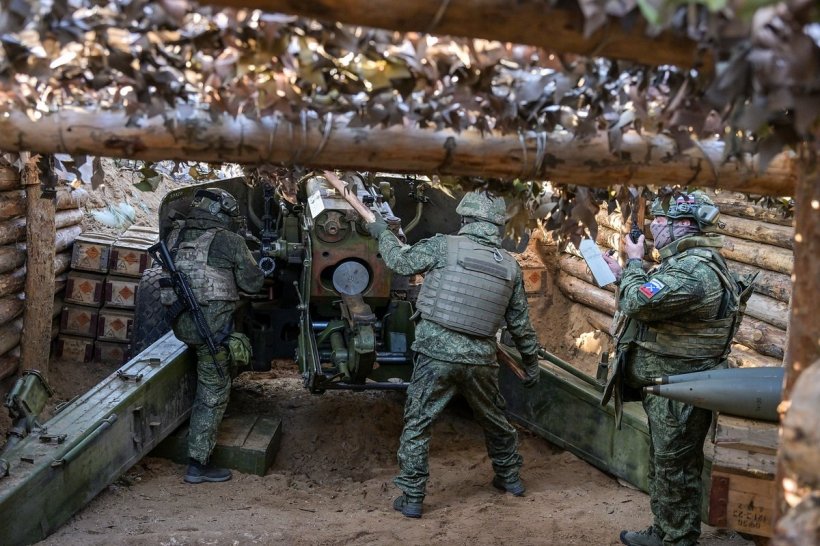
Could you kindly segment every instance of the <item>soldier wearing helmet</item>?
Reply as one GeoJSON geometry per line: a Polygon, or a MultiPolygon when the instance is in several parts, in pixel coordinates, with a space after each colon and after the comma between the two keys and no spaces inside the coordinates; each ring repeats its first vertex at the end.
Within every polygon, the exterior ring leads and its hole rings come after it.
{"type": "Polygon", "coordinates": [[[428,458],[431,424],[455,394],[460,393],[468,401],[485,432],[486,444],[494,472],[493,487],[521,497],[525,490],[519,475],[522,459],[518,452],[516,431],[504,415],[504,401],[499,391],[496,334],[504,322],[523,358],[528,374],[526,386],[533,386],[538,380],[537,339],[529,320],[528,306],[520,267],[514,258],[501,248],[501,237],[506,218],[505,200],[482,191],[466,193],[456,210],[462,217],[462,226],[457,235],[437,235],[409,246],[402,244],[380,218],[367,226],[372,236],[378,239],[380,252],[387,266],[400,275],[424,273],[425,278],[417,300],[417,323],[413,348],[417,355],[404,413],[405,422],[398,452],[400,471],[394,482],[403,493],[393,502],[393,507],[407,517],[420,518],[429,473],[428,458]]]}
{"type": "Polygon", "coordinates": [[[622,401],[641,400],[648,417],[650,433],[649,489],[653,523],[644,531],[622,531],[620,541],[630,546],[696,545],[700,534],[700,512],[702,493],[703,444],[712,419],[710,411],[642,392],[642,387],[652,384],[657,377],[705,370],[725,366],[732,339],[739,325],[753,279],[741,279],[730,272],[719,250],[723,245],[723,237],[715,233],[720,212],[708,196],[700,191],[674,194],[668,200],[656,199],[649,208],[654,217],[650,229],[662,262],[648,272],[643,269],[644,237],[635,242],[625,237],[625,250],[629,261],[624,269],[611,258],[605,258],[620,281],[616,319],[617,356],[615,366],[602,400],[603,405],[613,396],[619,420],[622,401]]]}
{"type": "MultiPolygon", "coordinates": [[[[197,358],[197,388],[190,420],[188,443],[189,464],[184,479],[188,483],[226,481],[232,476],[229,470],[212,466],[208,462],[216,441],[216,434],[227,404],[231,383],[231,374],[250,361],[250,343],[247,337],[234,331],[233,315],[239,300],[239,289],[251,293],[260,290],[265,278],[242,237],[229,229],[231,223],[239,214],[238,202],[229,192],[218,188],[197,189],[190,206],[190,211],[185,220],[176,222],[166,242],[178,269],[187,275],[190,285],[201,308],[218,349],[215,358],[210,352],[206,343],[200,336],[189,312],[182,312],[173,320],[173,329],[176,336],[195,351],[197,358]],[[217,365],[223,371],[222,378],[217,370],[217,365]]],[[[164,305],[173,305],[175,296],[171,289],[161,289],[164,305]]]]}

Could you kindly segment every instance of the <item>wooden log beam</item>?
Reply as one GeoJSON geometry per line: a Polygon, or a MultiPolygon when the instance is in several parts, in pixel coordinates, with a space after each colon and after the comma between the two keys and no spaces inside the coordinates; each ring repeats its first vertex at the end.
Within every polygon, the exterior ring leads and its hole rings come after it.
{"type": "Polygon", "coordinates": [[[79,189],[73,189],[69,187],[59,187],[55,197],[55,206],[56,210],[76,209],[85,205],[90,197],[90,193],[81,188],[79,189]]]}
{"type": "MultiPolygon", "coordinates": [[[[4,297],[19,292],[25,288],[27,275],[27,269],[25,265],[18,269],[6,274],[0,276],[0,297],[4,297]]],[[[52,257],[54,272],[51,278],[56,278],[56,276],[66,271],[70,265],[71,259],[71,251],[57,253],[52,257]]]]}
{"type": "Polygon", "coordinates": [[[791,250],[761,244],[733,237],[726,236],[724,246],[721,250],[721,254],[728,259],[748,264],[767,270],[787,275],[791,275],[794,263],[794,256],[791,250]]]}
{"type": "Polygon", "coordinates": [[[19,365],[19,346],[16,346],[0,357],[0,381],[10,376],[15,374],[19,365]]]}
{"type": "Polygon", "coordinates": [[[782,360],[763,355],[750,348],[738,343],[733,343],[728,359],[730,367],[778,367],[782,366],[782,360]]]}
{"type": "Polygon", "coordinates": [[[759,272],[755,285],[755,292],[775,299],[779,301],[788,303],[791,297],[792,289],[791,279],[789,275],[766,270],[755,266],[731,260],[727,260],[730,269],[738,274],[743,275],[759,272]]]}
{"type": "Polygon", "coordinates": [[[25,261],[25,244],[9,244],[11,245],[0,246],[0,274],[6,273],[14,270],[20,267],[25,261]]]}
{"type": "Polygon", "coordinates": [[[775,358],[781,360],[783,359],[787,336],[785,331],[751,317],[746,316],[743,320],[734,339],[738,342],[751,348],[763,355],[775,358]]]}
{"type": "Polygon", "coordinates": [[[730,192],[716,191],[708,189],[705,190],[719,208],[722,216],[726,215],[736,217],[744,218],[784,226],[793,226],[794,221],[794,217],[786,217],[783,211],[773,208],[764,207],[747,200],[744,194],[736,192],[730,192]]]}
{"type": "MultiPolygon", "coordinates": [[[[23,330],[24,318],[17,318],[4,325],[0,326],[0,355],[6,354],[14,348],[19,346],[23,330]]],[[[58,318],[62,310],[64,303],[63,296],[58,293],[52,294],[52,311],[50,315],[51,319],[48,319],[49,331],[51,331],[53,326],[53,319],[58,318]]],[[[47,349],[50,345],[46,342],[47,349]]]]}
{"type": "MultiPolygon", "coordinates": [[[[25,263],[26,255],[26,247],[25,243],[16,243],[0,247],[0,279],[2,279],[2,275],[19,268],[25,263]]],[[[78,223],[57,230],[55,240],[55,252],[59,253],[69,248],[82,232],[82,226],[78,223]]]]}
{"type": "Polygon", "coordinates": [[[791,250],[793,248],[794,230],[791,226],[783,226],[742,218],[721,215],[720,220],[724,225],[724,228],[719,228],[718,232],[722,234],[731,236],[766,245],[771,245],[791,250]]]}
{"type": "Polygon", "coordinates": [[[0,165],[0,191],[4,191],[18,189],[20,188],[20,175],[18,170],[8,165],[0,165]]]}
{"type": "Polygon", "coordinates": [[[614,294],[585,282],[564,272],[560,272],[558,276],[558,284],[559,288],[566,297],[578,303],[591,307],[596,310],[607,314],[611,316],[615,314],[616,303],[614,294]]]}
{"type": "Polygon", "coordinates": [[[768,324],[785,331],[787,329],[789,313],[789,307],[787,302],[783,302],[754,292],[747,302],[746,314],[768,324]]]}
{"type": "Polygon", "coordinates": [[[402,173],[472,175],[506,179],[521,178],[602,187],[618,184],[647,185],[663,180],[680,180],[699,187],[714,187],[775,195],[792,195],[796,179],[793,154],[784,151],[773,160],[764,174],[755,171],[756,160],[749,157],[749,169],[733,161],[722,163],[723,142],[705,140],[698,149],[679,154],[673,141],[664,135],[625,133],[620,155],[610,153],[606,131],[585,140],[574,140],[569,133],[558,131],[546,135],[546,151],[539,163],[536,134],[485,134],[474,131],[432,130],[394,126],[387,128],[350,127],[346,115],[309,122],[304,127],[273,116],[257,120],[226,115],[214,121],[206,112],[197,112],[184,119],[168,120],[159,116],[130,124],[125,113],[66,108],[34,121],[19,111],[0,118],[0,149],[46,153],[72,153],[155,161],[169,159],[256,164],[263,162],[300,165],[317,168],[377,170],[402,173]]]}
{"type": "MultiPolygon", "coordinates": [[[[22,240],[25,236],[26,230],[26,218],[18,218],[3,222],[0,222],[0,245],[4,245],[22,240]]],[[[58,229],[79,224],[82,220],[84,213],[80,210],[74,210],[70,209],[57,212],[55,216],[55,226],[58,229]]]]}
{"type": "Polygon", "coordinates": [[[23,293],[17,294],[0,298],[0,324],[5,324],[16,318],[22,313],[24,306],[25,298],[23,293]]]}
{"type": "MultiPolygon", "coordinates": [[[[591,272],[583,259],[569,254],[562,254],[559,259],[559,266],[560,270],[570,275],[587,283],[593,287],[597,287],[591,272]]],[[[602,288],[609,292],[615,293],[616,287],[613,283],[602,288]]]]}
{"type": "Polygon", "coordinates": [[[554,51],[629,60],[651,65],[673,64],[685,67],[696,67],[712,63],[699,54],[697,44],[686,37],[665,32],[655,37],[647,37],[645,21],[640,16],[628,28],[616,18],[608,18],[605,26],[588,36],[584,36],[584,17],[575,2],[559,2],[554,5],[544,0],[418,0],[411,2],[397,2],[393,0],[345,0],[330,2],[318,0],[205,0],[210,4],[226,7],[244,7],[350,24],[405,32],[414,31],[431,34],[458,36],[528,44],[554,51]]]}
{"type": "Polygon", "coordinates": [[[11,218],[25,214],[26,210],[26,194],[24,190],[10,190],[6,191],[0,191],[0,218],[11,218]]]}

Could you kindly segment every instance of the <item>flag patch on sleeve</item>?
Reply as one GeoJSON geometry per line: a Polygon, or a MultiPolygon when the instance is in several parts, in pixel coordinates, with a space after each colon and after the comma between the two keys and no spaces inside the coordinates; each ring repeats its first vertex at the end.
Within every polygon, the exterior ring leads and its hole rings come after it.
{"type": "Polygon", "coordinates": [[[640,293],[644,295],[649,300],[663,290],[666,286],[664,283],[656,279],[653,279],[639,287],[640,293]]]}

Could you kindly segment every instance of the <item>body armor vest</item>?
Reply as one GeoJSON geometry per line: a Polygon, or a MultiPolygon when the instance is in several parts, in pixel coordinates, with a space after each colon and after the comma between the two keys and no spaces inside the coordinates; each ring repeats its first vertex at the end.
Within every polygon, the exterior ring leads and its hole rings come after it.
{"type": "MultiPolygon", "coordinates": [[[[214,267],[207,263],[211,245],[216,235],[223,228],[212,228],[207,230],[196,239],[179,243],[175,249],[174,262],[177,268],[187,276],[189,284],[198,303],[203,306],[207,305],[212,301],[236,301],[240,299],[233,272],[227,269],[214,267]]],[[[177,298],[171,287],[161,289],[161,300],[164,305],[174,305],[177,298]]],[[[168,239],[173,248],[180,234],[179,230],[175,230],[168,239]]]]}
{"type": "Polygon", "coordinates": [[[680,321],[665,321],[657,323],[639,323],[635,332],[634,343],[656,354],[685,358],[717,358],[724,359],[729,355],[731,342],[741,322],[747,301],[752,292],[754,277],[739,278],[730,272],[724,260],[716,250],[704,248],[692,248],[681,252],[680,258],[674,257],[663,263],[667,267],[682,257],[694,257],[714,271],[722,283],[724,290],[719,310],[716,317],[711,319],[691,317],[680,321]]]}
{"type": "Polygon", "coordinates": [[[423,318],[458,332],[485,337],[495,336],[503,321],[514,287],[517,263],[506,251],[477,243],[464,236],[447,236],[447,255],[445,267],[435,269],[427,274],[417,299],[417,308],[423,318]]]}

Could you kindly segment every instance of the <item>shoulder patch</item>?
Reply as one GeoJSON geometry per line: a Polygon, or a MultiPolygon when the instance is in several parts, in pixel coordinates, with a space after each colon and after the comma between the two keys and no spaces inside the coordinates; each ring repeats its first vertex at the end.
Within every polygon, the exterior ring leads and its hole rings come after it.
{"type": "Polygon", "coordinates": [[[640,293],[648,299],[652,299],[656,295],[662,291],[667,287],[664,283],[657,279],[653,279],[639,287],[640,293]]]}

